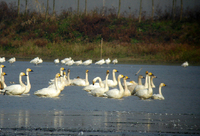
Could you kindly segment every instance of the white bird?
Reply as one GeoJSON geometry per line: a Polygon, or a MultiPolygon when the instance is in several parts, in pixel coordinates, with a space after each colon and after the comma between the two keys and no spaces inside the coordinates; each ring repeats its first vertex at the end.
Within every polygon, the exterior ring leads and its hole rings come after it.
{"type": "Polygon", "coordinates": [[[148,88],[142,89],[137,91],[135,94],[137,96],[141,99],[146,99],[151,98],[151,97],[153,94],[153,90],[151,86],[150,80],[150,76],[153,74],[150,72],[148,74],[148,88]]]}
{"type": "MultiPolygon", "coordinates": [[[[63,71],[66,69],[63,67],[61,67],[60,70],[60,75],[63,76],[63,72],[64,73],[63,71]]],[[[52,84],[54,84],[54,79],[56,78],[52,79],[51,79],[49,83],[49,85],[52,84]]],[[[57,80],[60,81],[60,78],[57,80]]]]}
{"type": "Polygon", "coordinates": [[[97,77],[93,79],[93,84],[91,84],[87,86],[86,86],[82,89],[86,91],[89,92],[94,89],[100,87],[102,87],[103,89],[104,85],[100,77],[97,77]],[[96,82],[98,79],[99,83],[96,82]]]}
{"type": "MultiPolygon", "coordinates": [[[[2,72],[4,67],[7,67],[4,65],[0,65],[0,75],[2,72]]],[[[0,79],[0,81],[1,81],[1,80],[0,79]]]]}
{"type": "Polygon", "coordinates": [[[0,63],[2,63],[6,61],[4,56],[3,58],[2,56],[2,59],[0,56],[0,63]]]}
{"type": "Polygon", "coordinates": [[[7,61],[11,64],[13,64],[16,60],[16,58],[14,57],[11,58],[7,61]]]}
{"type": "Polygon", "coordinates": [[[165,86],[167,85],[163,83],[160,83],[159,88],[159,94],[153,94],[151,98],[154,99],[164,100],[165,99],[162,94],[161,89],[164,85],[165,86]]]}
{"type": "Polygon", "coordinates": [[[81,64],[84,65],[88,65],[92,64],[92,60],[90,59],[85,61],[81,64]]]}
{"type": "Polygon", "coordinates": [[[120,79],[124,77],[121,73],[118,77],[118,83],[119,89],[115,88],[116,89],[112,89],[104,93],[104,96],[109,98],[120,99],[124,96],[124,90],[121,84],[121,83],[120,79]]]}
{"type": "Polygon", "coordinates": [[[70,74],[70,69],[68,69],[67,72],[67,76],[64,78],[66,79],[65,82],[65,86],[67,86],[71,85],[70,74]]]}
{"type": "Polygon", "coordinates": [[[35,92],[34,91],[34,95],[36,95],[42,97],[58,97],[60,95],[61,91],[59,87],[57,85],[57,81],[60,76],[61,76],[58,72],[55,76],[55,80],[54,78],[55,82],[55,88],[44,88],[39,90],[35,92]]]}
{"type": "Polygon", "coordinates": [[[118,63],[118,61],[119,60],[115,59],[111,62],[114,64],[118,63]]]}
{"type": "Polygon", "coordinates": [[[59,62],[59,59],[55,59],[54,62],[55,64],[59,64],[60,60],[59,62]]]}
{"type": "Polygon", "coordinates": [[[138,78],[138,83],[135,82],[131,84],[127,85],[127,86],[133,96],[135,94],[135,90],[134,90],[137,85],[142,85],[142,79],[145,78],[141,75],[139,75],[138,78]]]}
{"type": "Polygon", "coordinates": [[[69,58],[65,58],[62,60],[61,61],[62,64],[64,64],[72,59],[70,56],[69,58]]]}
{"type": "Polygon", "coordinates": [[[99,87],[94,89],[90,91],[90,94],[97,97],[101,97],[105,94],[104,93],[108,91],[109,89],[107,82],[109,74],[109,70],[107,70],[106,73],[106,83],[104,87],[99,87]]]}
{"type": "Polygon", "coordinates": [[[96,62],[95,63],[95,64],[99,65],[103,65],[105,62],[105,61],[106,60],[102,59],[96,62]]]}
{"type": "MultiPolygon", "coordinates": [[[[117,82],[116,78],[115,73],[119,71],[115,69],[114,68],[112,73],[113,77],[113,80],[109,79],[107,81],[109,87],[116,87],[118,82],[117,82]]],[[[103,83],[105,84],[106,81],[104,79],[103,83]]]]}
{"type": "Polygon", "coordinates": [[[105,60],[106,65],[107,64],[110,64],[111,60],[109,58],[105,60]]]}
{"type": "Polygon", "coordinates": [[[77,86],[85,86],[89,85],[88,76],[88,74],[89,70],[86,70],[86,72],[85,79],[78,78],[73,80],[72,82],[71,80],[71,84],[77,86]]]}
{"type": "Polygon", "coordinates": [[[66,65],[70,66],[74,64],[74,60],[70,60],[66,62],[65,65],[66,65]]]}
{"type": "Polygon", "coordinates": [[[33,59],[29,62],[34,64],[37,65],[43,62],[43,60],[41,58],[37,57],[33,59]]]}
{"type": "Polygon", "coordinates": [[[29,76],[29,72],[33,72],[33,70],[29,68],[26,69],[27,81],[26,90],[22,93],[25,94],[26,94],[30,92],[31,86],[29,76]]]}
{"type": "Polygon", "coordinates": [[[190,65],[189,64],[187,61],[185,62],[180,66],[186,67],[190,65]]]}
{"type": "Polygon", "coordinates": [[[81,65],[82,64],[82,60],[77,60],[79,61],[74,61],[74,64],[77,65],[81,65]]]}
{"type": "Polygon", "coordinates": [[[26,85],[22,82],[22,76],[26,76],[27,75],[23,72],[22,71],[19,75],[19,83],[21,84],[16,84],[8,86],[1,91],[2,92],[3,92],[5,96],[5,94],[10,95],[19,95],[23,94],[26,89],[26,85]]]}
{"type": "Polygon", "coordinates": [[[6,87],[8,86],[5,84],[5,80],[4,76],[7,75],[5,72],[2,72],[1,75],[0,88],[0,90],[2,90],[6,87]]]}
{"type": "Polygon", "coordinates": [[[131,96],[131,92],[129,91],[127,85],[126,80],[129,79],[128,76],[124,76],[123,81],[124,79],[124,96],[127,97],[127,96],[131,96]]]}

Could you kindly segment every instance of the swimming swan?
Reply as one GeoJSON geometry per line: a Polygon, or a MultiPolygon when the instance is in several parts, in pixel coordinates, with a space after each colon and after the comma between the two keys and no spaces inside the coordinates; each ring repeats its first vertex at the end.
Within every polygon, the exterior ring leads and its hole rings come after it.
{"type": "Polygon", "coordinates": [[[187,61],[185,62],[180,66],[186,67],[190,65],[189,64],[187,61]]]}
{"type": "Polygon", "coordinates": [[[124,96],[127,97],[127,96],[131,96],[131,92],[129,91],[127,85],[126,80],[129,79],[128,76],[124,76],[123,81],[124,79],[124,96]]]}
{"type": "Polygon", "coordinates": [[[152,89],[150,81],[150,77],[152,74],[150,71],[148,74],[148,88],[142,89],[137,91],[135,94],[137,96],[141,99],[147,99],[151,97],[153,93],[153,89],[152,89]]]}
{"type": "Polygon", "coordinates": [[[85,79],[78,78],[73,80],[71,84],[77,86],[85,86],[89,85],[88,76],[88,74],[89,70],[86,70],[86,72],[85,79]]]}
{"type": "Polygon", "coordinates": [[[164,100],[165,99],[162,94],[161,89],[164,85],[165,86],[167,85],[163,83],[160,83],[159,88],[159,94],[153,94],[151,98],[154,99],[164,100]]]}
{"type": "Polygon", "coordinates": [[[121,84],[121,83],[120,79],[124,77],[121,73],[118,77],[118,82],[119,90],[117,89],[112,89],[104,93],[104,96],[109,98],[120,99],[124,96],[124,90],[121,84]]]}
{"type": "Polygon", "coordinates": [[[83,90],[87,91],[88,92],[89,92],[94,89],[97,88],[102,87],[103,89],[104,85],[101,78],[99,77],[97,77],[93,79],[93,84],[91,84],[89,85],[84,87],[83,90]],[[96,82],[98,79],[99,83],[96,83],[96,82]]]}
{"type": "Polygon", "coordinates": [[[55,64],[59,64],[60,60],[59,62],[59,59],[55,59],[54,62],[55,64]]]}
{"type": "Polygon", "coordinates": [[[104,93],[108,91],[109,89],[107,82],[109,74],[109,70],[107,70],[106,73],[106,82],[105,87],[99,87],[95,89],[91,90],[90,94],[97,97],[102,97],[104,93]]]}
{"type": "Polygon", "coordinates": [[[6,87],[8,86],[5,84],[5,80],[4,76],[8,74],[4,73],[6,72],[2,72],[1,75],[0,88],[2,90],[6,87]]]}
{"type": "Polygon", "coordinates": [[[36,95],[42,97],[58,97],[60,95],[61,91],[59,87],[57,85],[57,81],[60,76],[61,76],[58,72],[55,76],[55,88],[44,88],[35,92],[34,91],[34,95],[36,95]]]}
{"type": "Polygon", "coordinates": [[[29,68],[27,68],[26,71],[27,78],[27,82],[26,89],[23,94],[25,94],[29,93],[29,92],[31,88],[31,86],[29,76],[29,72],[33,72],[33,70],[29,68]]]}
{"type": "MultiPolygon", "coordinates": [[[[118,82],[117,82],[116,78],[115,73],[119,71],[115,69],[113,69],[113,74],[112,72],[113,78],[113,80],[109,79],[107,81],[108,86],[111,87],[116,87],[118,82]]],[[[103,83],[105,84],[106,81],[104,79],[103,83]]]]}
{"type": "Polygon", "coordinates": [[[4,96],[5,94],[10,95],[19,95],[23,94],[26,89],[26,85],[22,82],[22,76],[26,76],[27,75],[23,72],[22,71],[19,75],[19,83],[21,84],[16,84],[8,86],[1,91],[4,92],[4,96]]]}

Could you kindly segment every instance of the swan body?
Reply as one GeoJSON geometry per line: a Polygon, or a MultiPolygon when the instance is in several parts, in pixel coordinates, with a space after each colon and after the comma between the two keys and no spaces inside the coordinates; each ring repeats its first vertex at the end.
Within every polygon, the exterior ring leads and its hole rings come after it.
{"type": "Polygon", "coordinates": [[[186,67],[190,65],[189,64],[187,61],[185,62],[180,66],[186,67]]]}
{"type": "Polygon", "coordinates": [[[20,95],[24,93],[26,89],[26,85],[22,82],[22,76],[26,76],[27,75],[23,72],[22,71],[19,75],[19,83],[21,84],[16,84],[8,86],[1,91],[5,93],[3,94],[12,95],[20,95]]]}
{"type": "Polygon", "coordinates": [[[29,92],[31,88],[31,86],[29,76],[29,72],[33,72],[33,70],[29,68],[27,68],[26,71],[27,78],[27,82],[26,89],[23,94],[25,94],[29,93],[29,92]]]}
{"type": "Polygon", "coordinates": [[[153,92],[150,81],[150,77],[152,74],[150,71],[148,74],[148,88],[142,89],[136,92],[135,95],[139,97],[141,99],[147,99],[151,97],[153,93],[153,92]]]}
{"type": "MultiPolygon", "coordinates": [[[[90,94],[97,97],[101,97],[105,95],[103,94],[109,90],[109,88],[107,82],[106,82],[105,86],[106,87],[99,87],[92,90],[91,90],[90,94]]],[[[107,70],[106,73],[106,80],[107,81],[109,74],[109,70],[107,70]]]]}
{"type": "Polygon", "coordinates": [[[6,57],[2,57],[1,59],[0,57],[0,63],[2,63],[6,61],[5,58],[6,57]]]}
{"type": "Polygon", "coordinates": [[[124,79],[124,96],[127,97],[127,96],[131,96],[131,92],[129,91],[127,85],[126,80],[129,79],[128,76],[124,76],[123,81],[124,79]]]}
{"type": "Polygon", "coordinates": [[[90,59],[85,61],[81,64],[84,65],[88,65],[92,64],[92,60],[90,59]]]}
{"type": "Polygon", "coordinates": [[[121,73],[118,77],[118,81],[119,91],[116,87],[116,89],[112,89],[104,93],[104,97],[105,96],[109,98],[120,99],[124,96],[124,90],[121,84],[121,83],[120,79],[124,77],[121,73]]]}
{"type": "Polygon", "coordinates": [[[59,59],[55,59],[54,62],[55,64],[59,64],[60,60],[59,62],[59,59]]]}
{"type": "Polygon", "coordinates": [[[16,58],[14,56],[13,58],[11,58],[7,61],[11,64],[13,64],[16,60],[16,58]]]}
{"type": "Polygon", "coordinates": [[[105,60],[105,62],[107,65],[110,64],[111,60],[109,58],[105,60]]]}
{"type": "Polygon", "coordinates": [[[95,64],[99,65],[103,65],[105,62],[105,61],[106,60],[102,59],[96,62],[95,63],[95,64]]]}
{"type": "Polygon", "coordinates": [[[119,60],[115,59],[111,62],[114,64],[118,63],[118,61],[119,60]]]}
{"type": "Polygon", "coordinates": [[[34,64],[37,65],[43,62],[43,60],[41,58],[37,57],[33,59],[29,62],[34,64]]]}
{"type": "Polygon", "coordinates": [[[7,87],[7,84],[6,86],[4,76],[7,75],[5,72],[2,72],[1,75],[0,88],[1,90],[7,87]]]}
{"type": "Polygon", "coordinates": [[[86,92],[91,92],[89,91],[96,89],[94,88],[99,88],[99,87],[103,88],[104,86],[104,85],[100,77],[97,77],[93,79],[93,84],[91,84],[83,88],[83,90],[88,91],[86,92]],[[96,83],[97,80],[99,80],[99,83],[96,83]]]}
{"type": "Polygon", "coordinates": [[[42,97],[58,97],[60,95],[61,91],[59,87],[57,85],[57,79],[61,76],[58,72],[55,76],[55,80],[54,78],[55,82],[55,88],[44,88],[35,92],[34,91],[34,95],[36,95],[42,97]]]}
{"type": "Polygon", "coordinates": [[[85,86],[89,85],[88,76],[88,74],[89,70],[86,70],[86,72],[85,79],[78,78],[73,80],[71,84],[77,86],[85,86]]]}
{"type": "Polygon", "coordinates": [[[66,62],[65,65],[66,65],[70,66],[74,64],[74,60],[70,60],[66,62]]]}
{"type": "Polygon", "coordinates": [[[159,88],[159,94],[153,94],[151,98],[154,99],[164,100],[165,99],[162,94],[161,89],[164,85],[165,86],[167,85],[163,83],[160,83],[159,88]]]}
{"type": "MultiPolygon", "coordinates": [[[[117,82],[116,78],[115,73],[119,71],[115,69],[114,68],[112,73],[113,77],[113,80],[109,79],[107,81],[108,86],[111,87],[116,87],[118,82],[117,82]]],[[[106,81],[106,80],[104,80],[103,82],[105,85],[106,81]]]]}
{"type": "Polygon", "coordinates": [[[79,61],[75,61],[74,64],[77,65],[81,65],[82,64],[82,60],[77,60],[79,61]]]}

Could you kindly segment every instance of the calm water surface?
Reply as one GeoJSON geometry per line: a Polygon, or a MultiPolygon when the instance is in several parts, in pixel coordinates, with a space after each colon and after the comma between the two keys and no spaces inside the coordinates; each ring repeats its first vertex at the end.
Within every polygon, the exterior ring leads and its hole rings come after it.
{"type": "MultiPolygon", "coordinates": [[[[40,65],[36,66],[28,62],[30,61],[18,61],[11,65],[7,62],[3,63],[7,67],[2,70],[8,74],[5,77],[5,81],[8,86],[12,82],[18,83],[18,76],[21,71],[25,72],[26,68],[31,68],[34,72],[30,73],[30,80],[32,87],[29,95],[17,96],[0,95],[0,134],[30,134],[35,135],[39,134],[46,135],[66,135],[64,134],[81,135],[161,135],[199,135],[200,133],[200,84],[199,80],[200,70],[200,66],[191,66],[184,68],[179,65],[175,66],[165,65],[138,65],[122,64],[112,65],[114,64],[100,66],[93,64],[89,66],[74,66],[56,65],[52,62],[44,62],[40,65]],[[154,93],[158,93],[158,87],[161,82],[165,83],[167,86],[162,88],[162,93],[166,100],[141,100],[135,96],[126,97],[120,100],[94,97],[81,89],[84,87],[74,86],[69,86],[64,89],[58,98],[41,98],[32,94],[37,90],[48,86],[48,82],[58,73],[61,66],[71,70],[70,77],[72,79],[78,76],[85,78],[85,69],[89,69],[89,82],[92,83],[92,78],[99,76],[104,80],[106,75],[106,70],[111,70],[116,69],[120,72],[115,74],[117,75],[122,74],[130,77],[129,81],[133,80],[137,81],[137,76],[134,75],[141,67],[142,69],[139,74],[145,76],[145,71],[149,71],[158,77],[154,81],[156,88],[153,89],[154,93]]],[[[109,78],[112,78],[112,72],[110,72],[109,78]]],[[[23,77],[23,81],[25,82],[27,78],[23,77]]]]}

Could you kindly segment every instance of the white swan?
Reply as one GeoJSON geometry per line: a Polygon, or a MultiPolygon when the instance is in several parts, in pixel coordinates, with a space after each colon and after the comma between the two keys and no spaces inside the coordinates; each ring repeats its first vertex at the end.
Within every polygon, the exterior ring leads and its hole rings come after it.
{"type": "Polygon", "coordinates": [[[105,61],[106,60],[102,59],[96,62],[95,63],[95,64],[99,65],[103,65],[105,62],[105,61]]]}
{"type": "Polygon", "coordinates": [[[11,64],[13,64],[16,60],[16,58],[14,57],[11,58],[7,61],[11,64]]]}
{"type": "Polygon", "coordinates": [[[77,60],[79,61],[74,61],[74,64],[77,65],[77,66],[82,64],[83,63],[82,60],[77,60]]]}
{"type": "MultiPolygon", "coordinates": [[[[63,72],[64,73],[63,71],[66,69],[63,67],[61,67],[60,70],[60,75],[63,76],[63,72]]],[[[49,81],[49,85],[54,84],[54,79],[52,79],[49,81]]],[[[59,77],[58,81],[62,80],[60,79],[59,77]]]]}
{"type": "MultiPolygon", "coordinates": [[[[4,65],[0,65],[0,75],[2,73],[3,69],[3,68],[7,67],[4,65]]],[[[1,82],[1,78],[0,80],[1,82]]]]}
{"type": "Polygon", "coordinates": [[[138,83],[133,83],[129,85],[127,85],[129,90],[130,90],[131,94],[134,95],[136,91],[137,90],[134,90],[137,85],[140,85],[141,87],[142,83],[142,79],[145,77],[141,75],[139,75],[138,78],[138,83]]]}
{"type": "Polygon", "coordinates": [[[109,90],[109,88],[107,82],[109,74],[109,70],[107,70],[106,73],[106,82],[105,87],[99,87],[94,89],[90,91],[90,94],[97,97],[101,97],[105,95],[103,94],[109,90]]]}
{"type": "Polygon", "coordinates": [[[37,57],[33,59],[29,62],[34,64],[37,65],[43,62],[43,60],[41,58],[37,57]]]}
{"type": "Polygon", "coordinates": [[[58,58],[54,60],[55,65],[56,64],[60,64],[58,63],[60,62],[58,58]]]}
{"type": "Polygon", "coordinates": [[[19,75],[19,83],[21,84],[16,84],[8,86],[1,91],[4,93],[5,96],[5,94],[10,95],[19,95],[23,94],[26,89],[26,85],[22,82],[22,76],[26,76],[27,75],[23,72],[22,71],[19,75]]]}
{"type": "Polygon", "coordinates": [[[150,77],[152,74],[150,71],[148,74],[148,88],[142,89],[143,90],[139,90],[134,94],[137,96],[141,99],[147,99],[151,97],[153,93],[153,89],[152,89],[150,81],[150,77]]]}
{"type": "Polygon", "coordinates": [[[70,66],[74,64],[74,60],[70,60],[66,62],[65,65],[66,65],[70,66]]]}
{"type": "Polygon", "coordinates": [[[121,83],[120,79],[124,77],[121,73],[118,77],[118,82],[119,90],[117,89],[112,89],[104,93],[104,97],[105,96],[109,98],[121,99],[124,95],[124,90],[121,84],[121,83]]]}
{"type": "Polygon", "coordinates": [[[127,97],[127,96],[131,96],[131,92],[129,91],[127,85],[126,80],[129,79],[128,76],[124,76],[123,81],[124,79],[124,96],[127,97]]]}
{"type": "Polygon", "coordinates": [[[114,64],[118,63],[118,61],[119,60],[115,59],[111,62],[114,64]]]}
{"type": "Polygon", "coordinates": [[[29,93],[29,92],[31,88],[31,86],[29,76],[29,72],[33,72],[33,70],[29,68],[27,68],[26,71],[27,78],[27,82],[26,89],[23,94],[25,94],[29,93]]]}
{"type": "Polygon", "coordinates": [[[110,64],[111,60],[109,58],[105,60],[105,62],[107,65],[110,64]]]}
{"type": "Polygon", "coordinates": [[[190,65],[189,64],[187,61],[185,62],[180,66],[186,67],[190,65]]]}
{"type": "MultiPolygon", "coordinates": [[[[116,78],[115,73],[119,71],[115,69],[114,68],[112,73],[113,77],[113,80],[109,79],[107,81],[109,87],[116,87],[118,82],[117,82],[116,78]]],[[[104,79],[103,83],[105,84],[106,81],[104,79]]]]}
{"type": "Polygon", "coordinates": [[[89,85],[88,76],[88,74],[89,70],[86,70],[86,72],[85,79],[78,78],[73,80],[72,82],[71,80],[71,84],[77,86],[85,86],[89,85]]]}
{"type": "Polygon", "coordinates": [[[162,94],[161,89],[164,85],[165,86],[167,85],[163,83],[160,83],[159,88],[159,94],[153,94],[151,98],[154,99],[164,100],[165,99],[162,94]]]}
{"type": "Polygon", "coordinates": [[[6,87],[8,86],[5,84],[5,80],[4,76],[8,74],[4,73],[6,72],[2,72],[1,75],[0,88],[2,90],[6,87]]]}
{"type": "Polygon", "coordinates": [[[61,76],[58,72],[55,76],[55,80],[54,78],[55,82],[55,88],[44,88],[39,90],[35,92],[34,91],[34,95],[36,95],[42,97],[58,97],[60,95],[61,91],[59,87],[57,85],[57,81],[60,76],[61,76]]]}
{"type": "Polygon", "coordinates": [[[2,56],[2,59],[0,56],[0,63],[2,63],[6,61],[4,56],[3,58],[2,56]]]}
{"type": "Polygon", "coordinates": [[[63,77],[65,78],[65,86],[67,86],[71,85],[70,74],[70,69],[68,69],[67,72],[67,76],[63,77]]]}
{"type": "Polygon", "coordinates": [[[85,61],[81,64],[84,65],[91,65],[92,64],[92,60],[90,59],[85,61]]]}
{"type": "Polygon", "coordinates": [[[96,88],[102,87],[103,88],[104,87],[104,83],[103,83],[101,78],[99,77],[97,77],[93,79],[93,84],[91,84],[87,86],[86,86],[82,89],[88,92],[90,92],[92,90],[96,88]],[[96,83],[97,79],[99,82],[100,83],[96,83]]]}

